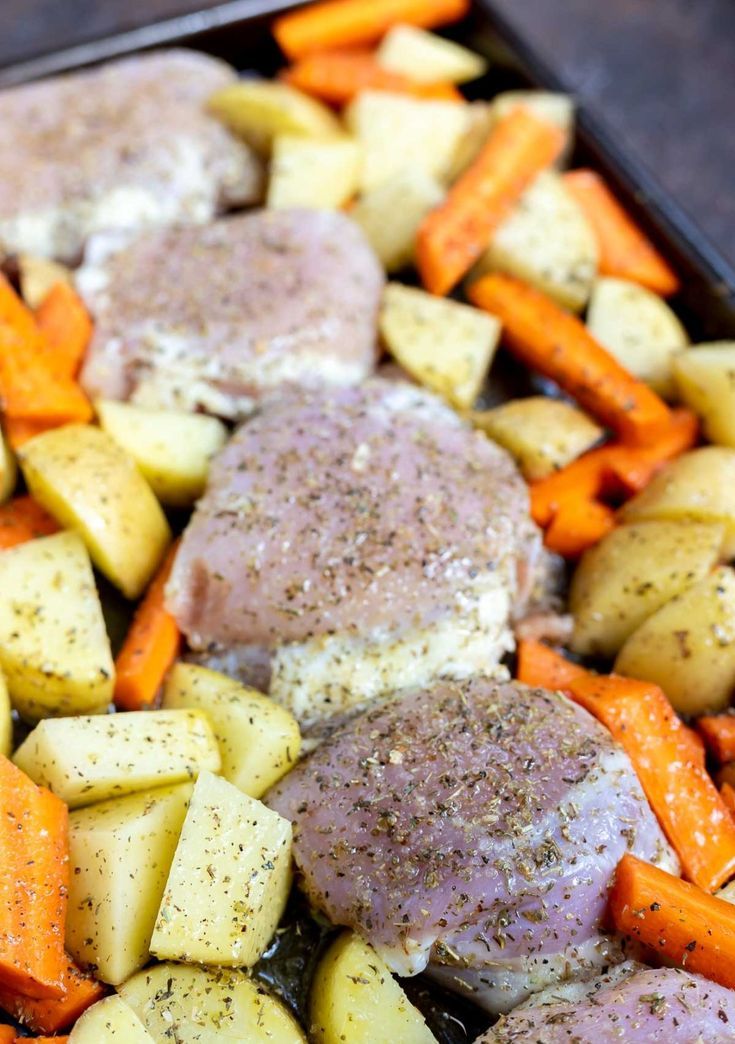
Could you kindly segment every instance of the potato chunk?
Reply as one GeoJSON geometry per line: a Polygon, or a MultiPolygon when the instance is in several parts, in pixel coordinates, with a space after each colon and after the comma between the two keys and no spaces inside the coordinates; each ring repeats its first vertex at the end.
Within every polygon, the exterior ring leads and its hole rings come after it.
{"type": "Polygon", "coordinates": [[[350,212],[350,218],[360,225],[379,258],[389,273],[395,272],[408,265],[414,260],[416,236],[419,227],[426,214],[440,203],[444,195],[444,190],[436,178],[420,168],[408,167],[391,179],[362,195],[350,212]]]}
{"type": "Polygon", "coordinates": [[[404,76],[416,83],[430,84],[440,82],[450,82],[458,84],[476,79],[485,73],[488,63],[484,57],[454,42],[415,26],[400,24],[393,27],[383,38],[376,55],[379,64],[390,71],[404,76]]]}
{"type": "Polygon", "coordinates": [[[71,269],[51,259],[28,254],[21,254],[18,259],[21,293],[26,304],[34,310],[38,307],[55,284],[61,282],[72,286],[73,280],[71,269]]]}
{"type": "Polygon", "coordinates": [[[171,539],[170,529],[158,501],[132,460],[108,433],[88,425],[67,425],[34,437],[22,447],[19,454],[23,473],[32,495],[62,526],[79,532],[96,566],[130,599],[139,597],[158,566],[171,539]]]}
{"type": "Polygon", "coordinates": [[[340,208],[350,200],[355,193],[358,184],[361,158],[358,143],[346,137],[329,140],[316,140],[293,135],[279,135],[274,139],[266,206],[273,208],[304,207],[330,209],[340,208]]]}
{"type": "Polygon", "coordinates": [[[671,308],[662,298],[639,284],[621,279],[605,277],[598,280],[593,290],[587,315],[587,326],[594,337],[629,371],[647,383],[659,394],[671,399],[675,391],[673,364],[675,354],[689,343],[686,331],[671,308]]]}
{"type": "Polygon", "coordinates": [[[629,501],[622,509],[620,514],[623,521],[629,522],[655,519],[686,520],[725,524],[725,537],[722,554],[725,560],[735,556],[735,449],[709,446],[690,451],[666,465],[644,490],[629,501]]]}
{"type": "Polygon", "coordinates": [[[403,990],[374,950],[357,935],[346,931],[330,947],[317,968],[311,991],[311,1035],[316,1044],[373,1044],[378,1041],[406,1044],[434,1044],[435,1040],[422,1015],[409,1001],[403,990]]]}
{"type": "Polygon", "coordinates": [[[525,399],[513,400],[493,409],[473,413],[471,418],[474,424],[511,453],[527,481],[540,480],[568,464],[594,445],[603,436],[603,431],[589,416],[570,404],[543,396],[534,396],[525,399]]]}
{"type": "Polygon", "coordinates": [[[719,560],[724,534],[723,525],[688,522],[651,521],[618,527],[583,556],[572,581],[569,604],[574,620],[573,649],[581,654],[615,655],[628,637],[650,616],[676,595],[705,577],[719,560]]]}
{"type": "Polygon", "coordinates": [[[218,771],[220,766],[219,750],[206,715],[195,709],[134,712],[104,716],[50,719],[40,722],[15,753],[13,761],[37,783],[47,787],[73,808],[153,788],[194,779],[203,769],[218,771]]]}
{"type": "Polygon", "coordinates": [[[676,355],[673,362],[675,380],[681,399],[702,417],[705,434],[712,442],[727,446],[735,447],[735,342],[721,342],[697,346],[676,355]]]}
{"type": "Polygon", "coordinates": [[[12,750],[13,725],[10,698],[4,676],[0,670],[0,756],[9,757],[12,750]]]}
{"type": "Polygon", "coordinates": [[[17,468],[15,458],[1,430],[0,431],[0,504],[4,503],[12,494],[16,485],[17,475],[17,468]]]}
{"type": "Polygon", "coordinates": [[[211,459],[227,440],[227,428],[217,418],[199,414],[161,409],[148,409],[127,403],[99,399],[95,405],[101,427],[131,456],[155,494],[162,503],[178,507],[190,507],[204,492],[211,459]]]}
{"type": "Polygon", "coordinates": [[[224,778],[253,798],[259,798],[293,766],[299,755],[301,739],[298,723],[286,709],[261,693],[245,687],[223,674],[192,664],[178,663],[168,675],[163,698],[163,707],[168,709],[185,708],[198,708],[206,712],[219,745],[224,778]]]}
{"type": "Polygon", "coordinates": [[[4,672],[13,704],[22,716],[34,720],[43,716],[102,712],[113,698],[114,666],[100,602],[88,553],[79,535],[67,532],[37,539],[0,553],[0,666],[4,672]]]}
{"type": "Polygon", "coordinates": [[[155,1044],[154,1039],[147,1031],[138,1017],[128,1005],[118,996],[113,995],[98,1002],[84,1012],[75,1024],[69,1037],[69,1044],[155,1044]]]}
{"type": "Polygon", "coordinates": [[[385,289],[379,321],[380,333],[391,354],[419,383],[442,395],[456,407],[467,408],[472,406],[479,392],[496,351],[500,333],[500,323],[496,318],[467,305],[431,295],[421,290],[391,282],[385,289]]]}
{"type": "Polygon", "coordinates": [[[226,1041],[254,1044],[307,1044],[302,1031],[285,1006],[245,973],[222,969],[211,970],[164,962],[139,972],[120,987],[119,994],[138,1016],[156,1044],[221,1044],[226,1041]]]}
{"type": "Polygon", "coordinates": [[[192,791],[192,784],[184,783],[111,800],[72,812],[69,824],[70,865],[69,901],[66,930],[66,947],[78,963],[93,968],[102,981],[116,985],[122,982],[148,961],[150,942],[157,913],[192,791]]]}
{"type": "Polygon", "coordinates": [[[678,713],[697,716],[722,711],[728,706],[735,687],[735,570],[722,566],[674,598],[646,620],[628,639],[619,653],[615,665],[615,672],[656,683],[663,689],[678,713]]]}
{"type": "Polygon", "coordinates": [[[223,966],[249,967],[255,964],[269,944],[285,908],[291,882],[292,824],[262,804],[246,795],[225,780],[204,772],[196,783],[159,910],[151,943],[151,952],[160,958],[223,966]]]}
{"type": "Polygon", "coordinates": [[[219,119],[235,134],[243,138],[261,152],[268,153],[276,136],[282,134],[321,138],[341,134],[340,121],[326,106],[290,85],[274,80],[245,79],[216,91],[208,100],[208,107],[211,113],[219,119]]]}

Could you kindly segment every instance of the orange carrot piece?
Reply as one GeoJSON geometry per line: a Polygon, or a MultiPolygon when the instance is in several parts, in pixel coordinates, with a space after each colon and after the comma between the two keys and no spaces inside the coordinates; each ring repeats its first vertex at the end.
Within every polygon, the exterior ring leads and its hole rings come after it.
{"type": "Polygon", "coordinates": [[[402,75],[383,68],[378,62],[373,51],[364,49],[325,52],[310,54],[281,73],[281,79],[302,91],[332,105],[341,106],[346,104],[362,91],[369,89],[411,94],[419,97],[446,100],[464,101],[463,96],[452,84],[445,83],[429,84],[417,84],[402,75]]]}
{"type": "Polygon", "coordinates": [[[652,444],[671,427],[671,412],[664,402],[646,385],[632,375],[592,337],[580,319],[565,312],[545,295],[519,280],[500,274],[491,274],[469,286],[468,296],[473,304],[496,315],[502,321],[504,342],[524,363],[555,381],[604,423],[614,429],[624,440],[636,445],[652,444]]]}
{"type": "Polygon", "coordinates": [[[56,375],[75,378],[91,336],[93,328],[91,319],[80,297],[68,283],[57,282],[51,288],[36,311],[35,315],[36,321],[50,351],[49,363],[56,375]]]}
{"type": "Polygon", "coordinates": [[[708,748],[720,763],[735,761],[735,714],[718,714],[720,715],[704,716],[699,718],[696,723],[696,727],[708,748]]]}
{"type": "Polygon", "coordinates": [[[16,1034],[13,1027],[5,1025],[0,1025],[0,1044],[15,1044],[16,1039],[16,1034]]]}
{"type": "Polygon", "coordinates": [[[623,278],[642,284],[662,296],[668,296],[679,290],[680,282],[673,270],[620,204],[599,174],[587,169],[570,171],[563,175],[565,186],[574,197],[596,235],[599,249],[599,269],[601,274],[623,278]]]}
{"type": "Polygon", "coordinates": [[[615,928],[655,951],[657,956],[715,981],[728,988],[735,988],[735,905],[705,892],[698,887],[626,853],[618,866],[609,901],[609,913],[615,928]]]}
{"type": "Polygon", "coordinates": [[[725,781],[720,788],[720,792],[723,802],[733,817],[735,817],[735,788],[725,781]]]}
{"type": "Polygon", "coordinates": [[[54,423],[10,417],[5,417],[3,421],[3,429],[7,440],[13,450],[17,450],[32,438],[54,427],[54,423]]]}
{"type": "Polygon", "coordinates": [[[14,1040],[15,1044],[29,1044],[29,1042],[35,1042],[35,1044],[68,1044],[69,1038],[68,1034],[63,1036],[48,1036],[28,1038],[29,1037],[15,1037],[14,1040]]]}
{"type": "Polygon", "coordinates": [[[529,685],[553,690],[565,689],[574,678],[587,676],[586,669],[568,660],[541,642],[528,639],[523,639],[518,642],[517,651],[517,667],[516,676],[519,681],[529,685]]]}
{"type": "Polygon", "coordinates": [[[292,60],[314,52],[340,47],[359,46],[376,43],[394,24],[405,23],[429,29],[459,20],[469,12],[470,0],[322,0],[280,17],[274,22],[273,33],[282,51],[292,60]]]}
{"type": "Polygon", "coordinates": [[[50,535],[58,531],[59,527],[56,521],[28,495],[12,499],[0,507],[0,550],[4,550],[41,536],[50,535]]]}
{"type": "Polygon", "coordinates": [[[579,558],[588,548],[593,546],[615,528],[615,512],[606,505],[595,500],[585,500],[581,499],[566,499],[559,507],[545,532],[544,544],[549,550],[569,559],[579,558]]]}
{"type": "Polygon", "coordinates": [[[180,646],[180,634],[174,619],[164,608],[164,589],[170,573],[177,548],[174,544],[138,608],[122,648],[116,660],[116,677],[114,700],[119,709],[128,711],[139,710],[152,705],[165,675],[178,653],[180,646]]]}
{"type": "Polygon", "coordinates": [[[64,942],[68,881],[67,806],[48,790],[35,784],[6,758],[0,756],[0,850],[3,854],[0,876],[0,984],[5,988],[38,998],[57,998],[61,996],[67,963],[64,942]]]}
{"type": "Polygon", "coordinates": [[[52,1034],[71,1026],[86,1009],[105,995],[106,991],[105,987],[90,976],[83,973],[68,956],[62,984],[64,993],[57,999],[32,999],[7,990],[0,987],[0,1006],[15,1020],[35,1033],[52,1034]]]}
{"type": "Polygon", "coordinates": [[[506,216],[527,186],[540,171],[552,164],[564,148],[565,136],[560,128],[540,119],[526,108],[519,106],[498,123],[475,160],[453,185],[444,201],[427,215],[419,227],[416,244],[417,264],[423,284],[431,293],[443,295],[449,292],[484,251],[493,232],[506,216]]]}

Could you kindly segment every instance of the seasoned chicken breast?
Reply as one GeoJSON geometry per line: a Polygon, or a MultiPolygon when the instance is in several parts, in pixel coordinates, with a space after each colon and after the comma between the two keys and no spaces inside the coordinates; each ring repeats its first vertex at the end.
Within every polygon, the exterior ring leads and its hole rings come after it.
{"type": "Polygon", "coordinates": [[[342,214],[327,211],[283,210],[233,216],[206,226],[174,228],[145,233],[127,242],[124,237],[102,236],[92,241],[76,281],[95,319],[95,331],[81,379],[89,395],[132,400],[143,405],[202,410],[231,418],[249,414],[260,397],[278,385],[293,383],[314,386],[357,383],[370,374],[376,362],[376,318],[384,279],[383,271],[358,226],[342,214]]]}
{"type": "Polygon", "coordinates": [[[257,201],[262,189],[262,169],[255,155],[204,110],[208,95],[236,79],[234,70],[223,62],[195,52],[172,50],[119,60],[88,71],[77,72],[0,92],[0,244],[7,250],[76,261],[88,236],[101,229],[146,227],[182,222],[206,222],[227,205],[257,201]]]}
{"type": "Polygon", "coordinates": [[[352,718],[331,734],[266,796],[266,803],[294,823],[294,854],[302,885],[313,903],[336,924],[353,927],[374,945],[394,972],[410,976],[429,966],[451,988],[471,991],[475,1000],[491,1010],[508,1010],[534,989],[621,958],[616,943],[603,935],[601,922],[614,869],[626,850],[667,866],[676,864],[626,755],[590,715],[557,693],[479,678],[405,691],[352,718]]]}
{"type": "Polygon", "coordinates": [[[427,683],[436,676],[459,677],[493,672],[500,656],[511,647],[510,616],[525,603],[541,553],[539,535],[528,514],[528,492],[509,456],[480,433],[474,432],[436,397],[404,382],[374,378],[358,388],[291,391],[266,402],[260,412],[240,429],[212,465],[208,487],[184,535],[168,587],[168,604],[192,647],[218,653],[233,648],[250,663],[255,649],[271,651],[270,693],[307,723],[401,686],[427,683]]]}

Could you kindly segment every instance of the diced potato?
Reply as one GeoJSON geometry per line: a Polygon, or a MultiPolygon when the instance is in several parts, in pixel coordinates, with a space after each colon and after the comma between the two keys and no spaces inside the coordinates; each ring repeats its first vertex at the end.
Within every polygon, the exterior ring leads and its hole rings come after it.
{"type": "Polygon", "coordinates": [[[727,446],[735,447],[735,341],[699,345],[674,356],[673,364],[675,379],[680,398],[702,417],[705,434],[713,442],[727,446]]]}
{"type": "Polygon", "coordinates": [[[573,649],[579,653],[614,656],[628,637],[649,617],[676,595],[705,577],[719,560],[724,534],[723,525],[690,522],[650,521],[618,527],[583,556],[571,585],[569,605],[574,618],[573,649]]]}
{"type": "Polygon", "coordinates": [[[627,522],[657,519],[684,520],[725,524],[725,538],[722,553],[724,559],[735,557],[735,449],[709,446],[688,452],[665,466],[643,491],[631,499],[621,510],[621,519],[627,522]]]}
{"type": "Polygon", "coordinates": [[[21,293],[25,303],[35,310],[42,302],[48,293],[56,283],[61,282],[71,285],[73,281],[70,269],[59,263],[46,258],[28,254],[21,254],[18,259],[21,293]]]}
{"type": "Polygon", "coordinates": [[[269,152],[275,136],[285,134],[321,138],[341,134],[340,122],[331,110],[308,95],[287,84],[274,80],[243,80],[218,90],[208,99],[208,109],[234,133],[243,138],[261,152],[269,152]]]}
{"type": "Polygon", "coordinates": [[[221,772],[225,779],[253,798],[259,798],[293,766],[298,757],[301,745],[299,726],[293,716],[283,707],[261,693],[243,686],[225,675],[194,664],[177,663],[169,674],[164,691],[163,708],[198,708],[206,712],[219,745],[221,757],[221,772]]]}
{"type": "Polygon", "coordinates": [[[396,272],[414,261],[417,230],[425,216],[441,202],[444,196],[444,189],[434,176],[419,168],[407,167],[390,180],[369,191],[359,198],[349,216],[361,226],[377,255],[389,273],[396,272]]]}
{"type": "Polygon", "coordinates": [[[484,57],[454,42],[420,28],[405,24],[400,24],[393,27],[383,38],[376,55],[379,64],[390,71],[404,76],[417,83],[427,83],[450,82],[458,84],[478,78],[486,72],[489,63],[484,57]]]}
{"type": "Polygon", "coordinates": [[[260,983],[250,978],[246,972],[185,966],[180,964],[162,963],[139,972],[120,987],[119,994],[138,1016],[157,1044],[220,1044],[224,1041],[245,1044],[307,1044],[300,1028],[283,1003],[266,992],[260,983]]]}
{"type": "Polygon", "coordinates": [[[603,436],[603,430],[585,413],[568,403],[543,396],[533,396],[523,399],[513,400],[493,409],[473,413],[471,417],[473,424],[506,449],[515,459],[524,477],[530,482],[544,478],[568,464],[594,445],[603,436]]]}
{"type": "Polygon", "coordinates": [[[500,323],[495,317],[464,304],[431,295],[421,290],[391,282],[385,289],[379,321],[379,329],[386,346],[399,364],[420,383],[442,395],[459,408],[470,408],[474,403],[494,357],[500,334],[500,323]]]}
{"type": "Polygon", "coordinates": [[[376,952],[356,934],[346,931],[331,946],[319,963],[312,985],[310,1010],[312,1038],[316,1044],[373,1044],[378,1041],[406,1044],[435,1044],[435,1038],[427,1026],[422,1015],[409,1001],[405,993],[376,952]]]}
{"type": "Polygon", "coordinates": [[[157,568],[171,540],[171,532],[160,505],[132,459],[107,432],[88,425],[68,425],[38,435],[25,444],[19,453],[23,473],[32,495],[62,526],[79,532],[96,566],[130,599],[139,597],[157,568]]]}
{"type": "Polygon", "coordinates": [[[191,783],[182,783],[100,803],[71,812],[69,826],[70,865],[69,900],[66,929],[66,947],[80,965],[94,968],[98,979],[116,986],[149,961],[149,948],[156,917],[192,791],[191,783]]]}
{"type": "Polygon", "coordinates": [[[358,186],[361,158],[359,146],[355,140],[347,137],[324,140],[317,140],[294,135],[279,135],[274,139],[266,206],[274,208],[303,207],[333,209],[340,208],[352,198],[358,186]]]}
{"type": "Polygon", "coordinates": [[[17,468],[15,458],[2,431],[0,429],[0,505],[8,500],[15,488],[17,476],[17,468]]]}
{"type": "Polygon", "coordinates": [[[559,126],[571,140],[574,120],[574,103],[572,97],[566,94],[536,90],[511,90],[496,95],[491,103],[495,121],[503,118],[520,105],[527,108],[540,118],[559,126]]]}
{"type": "Polygon", "coordinates": [[[359,188],[365,192],[391,180],[407,167],[421,169],[442,181],[448,175],[457,147],[468,127],[468,106],[460,103],[437,100],[425,100],[391,92],[366,90],[359,93],[348,107],[346,116],[348,127],[361,144],[363,159],[359,188]]]}
{"type": "Polygon", "coordinates": [[[95,405],[101,427],[132,457],[156,496],[165,504],[180,507],[191,506],[204,492],[211,459],[227,440],[227,428],[217,418],[201,414],[159,409],[148,409],[122,402],[99,400],[95,405]]]}
{"type": "Polygon", "coordinates": [[[12,702],[21,715],[31,720],[44,716],[103,712],[112,698],[114,682],[114,664],[89,556],[78,534],[66,532],[30,541],[0,553],[0,665],[5,675],[12,702]]]}
{"type": "Polygon", "coordinates": [[[40,722],[14,754],[14,762],[38,784],[48,787],[73,809],[112,798],[193,779],[204,769],[220,770],[220,757],[218,747],[206,715],[195,708],[175,710],[143,711],[104,716],[49,719],[40,722]]]}
{"type": "Polygon", "coordinates": [[[149,1034],[136,1014],[119,996],[113,995],[98,1002],[84,1012],[75,1024],[69,1036],[69,1044],[155,1044],[154,1038],[149,1034]]]}
{"type": "Polygon", "coordinates": [[[619,653],[615,665],[617,673],[656,683],[663,689],[679,714],[696,716],[722,711],[727,707],[735,689],[735,571],[723,565],[674,598],[646,620],[628,639],[619,653]]]}
{"type": "Polygon", "coordinates": [[[9,757],[12,751],[13,725],[10,699],[6,682],[1,670],[0,673],[0,756],[9,757]]]}
{"type": "Polygon", "coordinates": [[[494,126],[496,119],[491,103],[483,101],[475,101],[468,104],[467,109],[468,120],[466,130],[458,142],[447,173],[447,182],[451,183],[455,180],[474,162],[485,143],[494,126]]]}
{"type": "Polygon", "coordinates": [[[627,280],[607,277],[598,280],[593,290],[587,315],[587,326],[594,337],[629,371],[647,383],[661,395],[671,398],[675,391],[673,361],[675,354],[689,343],[686,331],[668,304],[660,297],[641,285],[627,280]]]}
{"type": "Polygon", "coordinates": [[[559,174],[549,170],[540,173],[523,194],[509,215],[496,230],[487,249],[470,275],[471,281],[493,270],[509,274],[530,283],[564,307],[576,311],[582,308],[589,297],[597,271],[598,259],[597,239],[577,203],[565,187],[559,174]]]}

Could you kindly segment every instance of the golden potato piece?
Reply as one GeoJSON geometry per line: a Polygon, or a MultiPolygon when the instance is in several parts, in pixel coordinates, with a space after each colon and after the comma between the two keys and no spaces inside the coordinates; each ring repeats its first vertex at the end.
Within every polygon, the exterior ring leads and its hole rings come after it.
{"type": "Polygon", "coordinates": [[[208,109],[234,133],[244,139],[261,152],[268,153],[276,136],[282,134],[321,138],[342,134],[341,123],[329,108],[288,84],[272,80],[251,79],[239,81],[215,92],[208,100],[208,109]]]}
{"type": "Polygon", "coordinates": [[[458,142],[447,171],[446,180],[450,184],[464,172],[478,156],[496,122],[496,117],[491,103],[483,101],[472,101],[467,106],[467,127],[458,142]]]}
{"type": "Polygon", "coordinates": [[[336,209],[345,205],[355,194],[359,179],[361,159],[360,148],[355,140],[347,137],[322,140],[283,134],[274,139],[267,196],[267,206],[271,208],[306,207],[311,208],[336,209]]]}
{"type": "Polygon", "coordinates": [[[539,118],[555,124],[571,138],[574,121],[574,101],[570,95],[558,92],[549,92],[538,90],[510,90],[496,95],[491,104],[494,119],[496,122],[509,114],[512,110],[520,105],[527,108],[539,118]]]}
{"type": "Polygon", "coordinates": [[[0,505],[8,500],[15,488],[17,476],[17,470],[15,458],[1,430],[0,431],[0,505]]]}
{"type": "Polygon", "coordinates": [[[76,1022],[69,1037],[69,1044],[156,1044],[133,1011],[119,996],[113,995],[98,1002],[86,1010],[76,1022]]]}
{"type": "Polygon", "coordinates": [[[54,285],[59,282],[70,284],[73,282],[71,270],[64,265],[46,258],[28,254],[21,254],[18,259],[21,293],[26,304],[33,309],[37,308],[54,285]]]}
{"type": "Polygon", "coordinates": [[[692,522],[650,521],[618,527],[582,557],[571,584],[569,606],[574,618],[573,649],[580,654],[614,656],[629,636],[650,616],[676,595],[705,577],[720,558],[725,526],[692,522]]]}
{"type": "Polygon", "coordinates": [[[417,231],[424,217],[441,202],[444,196],[444,189],[435,177],[420,168],[408,167],[389,180],[362,195],[350,212],[350,217],[361,227],[379,258],[388,272],[393,273],[408,265],[414,260],[417,231]]]}
{"type": "Polygon", "coordinates": [[[680,398],[702,417],[705,434],[712,442],[722,445],[735,447],[735,341],[699,345],[676,355],[673,360],[674,374],[680,398]]]}
{"type": "Polygon", "coordinates": [[[728,705],[735,688],[735,570],[722,566],[674,598],[646,620],[628,639],[619,653],[614,667],[617,673],[653,682],[663,689],[678,713],[695,716],[723,711],[728,705]]]}
{"type": "Polygon", "coordinates": [[[382,67],[418,83],[428,84],[442,82],[463,83],[483,76],[489,64],[484,57],[452,41],[420,28],[405,24],[400,24],[393,27],[383,38],[376,54],[377,61],[382,67]]]}

